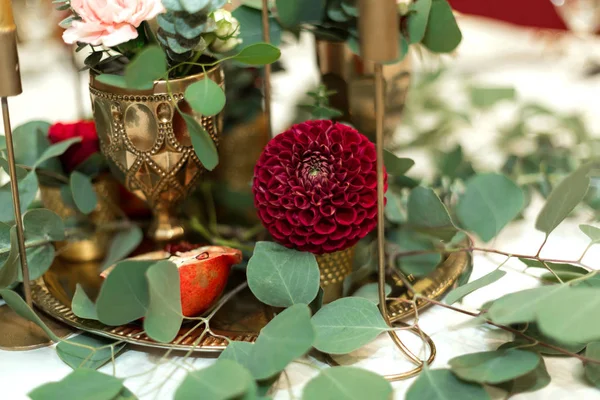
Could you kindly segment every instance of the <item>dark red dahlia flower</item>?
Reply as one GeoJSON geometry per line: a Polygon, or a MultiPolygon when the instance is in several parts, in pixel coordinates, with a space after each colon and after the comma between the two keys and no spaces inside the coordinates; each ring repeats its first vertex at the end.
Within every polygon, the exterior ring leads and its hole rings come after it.
{"type": "Polygon", "coordinates": [[[331,253],[349,248],[370,232],[376,226],[377,200],[376,151],[374,145],[366,137],[347,125],[321,120],[301,123],[278,135],[269,142],[256,165],[253,186],[255,205],[261,220],[272,236],[284,246],[317,254],[331,253]]]}

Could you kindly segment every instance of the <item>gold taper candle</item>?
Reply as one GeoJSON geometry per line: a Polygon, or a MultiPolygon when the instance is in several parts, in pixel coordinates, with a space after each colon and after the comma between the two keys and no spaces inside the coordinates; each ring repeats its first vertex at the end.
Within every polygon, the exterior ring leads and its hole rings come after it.
{"type": "Polygon", "coordinates": [[[0,0],[0,97],[5,97],[18,95],[22,92],[19,65],[16,43],[16,28],[13,16],[11,4],[11,0],[0,0]]]}
{"type": "Polygon", "coordinates": [[[370,61],[382,63],[389,62],[395,60],[399,57],[399,45],[398,41],[399,31],[399,16],[395,0],[361,0],[359,3],[359,32],[361,57],[370,61]]]}

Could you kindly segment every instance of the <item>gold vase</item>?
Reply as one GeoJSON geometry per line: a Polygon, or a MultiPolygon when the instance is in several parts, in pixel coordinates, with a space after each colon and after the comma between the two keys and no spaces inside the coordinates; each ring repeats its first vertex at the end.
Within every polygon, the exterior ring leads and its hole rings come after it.
{"type": "MultiPolygon", "coordinates": [[[[75,241],[63,241],[55,242],[58,257],[71,262],[89,262],[103,259],[106,255],[111,239],[110,234],[103,232],[95,232],[88,239],[75,241]]],[[[105,174],[97,178],[93,184],[98,200],[95,210],[87,216],[94,225],[101,226],[116,220],[119,201],[118,183],[112,176],[105,174]]],[[[47,186],[40,186],[41,199],[44,206],[57,214],[63,219],[81,217],[80,213],[64,203],[59,187],[47,186]]]]}
{"type": "MultiPolygon", "coordinates": [[[[168,94],[166,81],[156,81],[153,88],[148,90],[129,90],[101,83],[91,74],[90,89],[94,116],[102,151],[106,157],[113,174],[127,189],[146,202],[153,211],[154,217],[148,233],[149,237],[159,243],[181,238],[184,233],[183,225],[177,217],[177,205],[193,191],[205,169],[195,154],[187,127],[168,94]]],[[[222,115],[204,117],[192,111],[184,96],[185,88],[205,77],[224,87],[224,76],[220,66],[216,66],[203,73],[169,81],[169,89],[179,108],[184,112],[193,116],[208,132],[217,146],[222,128],[222,115]]]]}
{"type": "Polygon", "coordinates": [[[355,251],[355,246],[344,250],[336,252],[317,255],[316,258],[320,271],[320,284],[323,291],[323,304],[327,304],[342,297],[343,293],[343,285],[345,278],[352,274],[355,251]]]}
{"type": "MultiPolygon", "coordinates": [[[[375,107],[374,103],[375,93],[374,63],[364,60],[360,56],[354,55],[345,42],[337,42],[321,40],[317,40],[316,44],[317,54],[317,60],[323,83],[330,89],[338,92],[330,98],[331,106],[340,110],[344,114],[339,120],[345,120],[350,122],[362,133],[374,140],[375,136],[375,107]]],[[[400,63],[384,65],[383,70],[385,85],[385,108],[384,137],[388,141],[400,123],[411,79],[411,64],[410,57],[406,56],[400,63]]]]}

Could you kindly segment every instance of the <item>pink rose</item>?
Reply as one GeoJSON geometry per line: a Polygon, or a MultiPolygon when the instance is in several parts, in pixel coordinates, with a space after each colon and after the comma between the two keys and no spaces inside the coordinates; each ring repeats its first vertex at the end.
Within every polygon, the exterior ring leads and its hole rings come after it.
{"type": "Polygon", "coordinates": [[[80,19],[73,21],[71,25],[63,34],[63,40],[69,44],[80,42],[88,43],[92,45],[103,45],[109,47],[119,45],[137,37],[138,33],[136,29],[143,21],[151,19],[164,11],[161,0],[71,0],[70,6],[80,19]]]}

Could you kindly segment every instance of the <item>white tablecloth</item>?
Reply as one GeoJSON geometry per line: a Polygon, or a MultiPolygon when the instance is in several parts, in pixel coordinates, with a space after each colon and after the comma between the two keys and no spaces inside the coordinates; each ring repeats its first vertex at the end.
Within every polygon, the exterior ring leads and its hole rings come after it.
{"type": "MultiPolygon", "coordinates": [[[[544,50],[531,32],[478,20],[462,19],[464,41],[455,59],[445,60],[451,69],[450,76],[472,75],[476,81],[491,84],[515,86],[521,98],[538,101],[563,111],[577,111],[584,114],[591,131],[600,134],[600,119],[597,95],[600,91],[600,78],[582,80],[572,62],[567,62],[544,50]]],[[[24,94],[10,101],[14,125],[33,119],[66,120],[76,119],[76,96],[68,64],[56,62],[60,48],[48,47],[42,52],[37,49],[23,49],[24,94]]],[[[487,326],[467,324],[472,318],[437,307],[425,311],[421,317],[421,326],[436,342],[438,353],[433,368],[444,368],[449,359],[464,353],[491,350],[511,338],[506,332],[487,326]]],[[[25,399],[28,392],[41,384],[61,379],[71,371],[58,357],[52,347],[25,352],[0,352],[0,390],[3,398],[14,400],[25,399]]],[[[317,78],[311,41],[305,37],[301,44],[289,46],[283,53],[287,74],[274,78],[274,126],[276,131],[285,128],[291,119],[291,109],[296,101],[317,78]]],[[[553,382],[541,391],[516,396],[517,399],[600,399],[600,392],[584,382],[582,364],[578,360],[554,357],[545,360],[553,382]]],[[[359,366],[384,374],[407,370],[412,367],[394,348],[387,336],[382,336],[373,343],[351,354],[337,359],[343,364],[359,366]]],[[[473,126],[460,134],[467,153],[475,154],[482,165],[496,166],[498,160],[486,150],[495,132],[510,111],[500,106],[496,112],[475,119],[473,126]]],[[[539,200],[528,211],[528,218],[506,228],[492,246],[510,252],[534,254],[544,237],[533,229],[533,221],[539,207],[539,200]]],[[[165,384],[164,379],[175,367],[170,362],[159,366],[153,374],[126,380],[126,386],[143,399],[169,399],[183,376],[180,371],[165,384]]],[[[509,272],[502,280],[466,298],[462,307],[473,310],[484,302],[508,292],[535,286],[539,281],[523,273],[518,260],[505,265],[509,272]]],[[[542,256],[568,259],[578,257],[588,243],[577,227],[577,221],[568,221],[559,227],[546,246],[542,256]]],[[[125,378],[153,368],[161,355],[161,351],[130,347],[116,362],[116,375],[125,378]]],[[[286,376],[279,381],[276,399],[299,398],[304,384],[319,372],[316,368],[297,362],[288,367],[286,376]]],[[[478,254],[475,259],[474,279],[484,275],[496,267],[503,257],[488,257],[478,254]]],[[[395,399],[402,399],[412,380],[394,383],[395,399]]],[[[198,369],[207,366],[215,360],[196,356],[191,360],[198,369]]],[[[600,259],[600,249],[592,249],[584,260],[593,265],[600,259]]],[[[419,342],[409,334],[402,334],[417,352],[419,342]]],[[[503,391],[489,389],[494,398],[503,398],[503,391]]],[[[84,81],[82,87],[85,109],[89,110],[84,81]]],[[[112,373],[112,365],[101,368],[103,372],[112,373]]],[[[453,93],[443,93],[451,98],[453,93]]]]}

